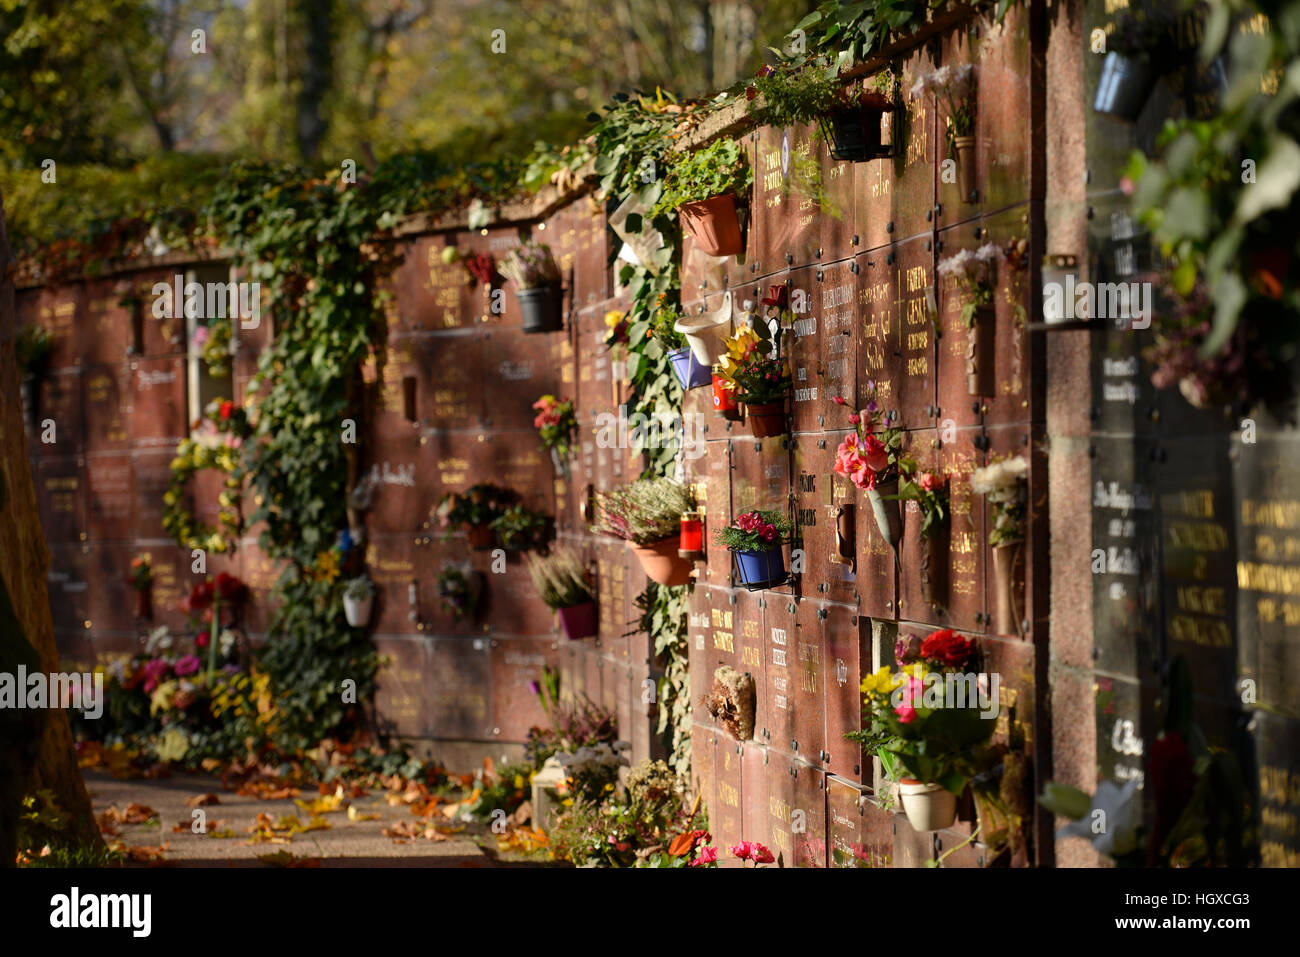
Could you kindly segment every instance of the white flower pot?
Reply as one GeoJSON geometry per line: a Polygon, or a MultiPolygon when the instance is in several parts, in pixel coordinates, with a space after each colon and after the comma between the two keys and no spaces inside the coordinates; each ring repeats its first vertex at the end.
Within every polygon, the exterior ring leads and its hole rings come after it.
{"type": "Polygon", "coordinates": [[[902,804],[908,820],[913,829],[920,832],[941,830],[952,825],[956,817],[957,796],[936,784],[927,784],[908,779],[899,782],[898,786],[902,804]]]}
{"type": "Polygon", "coordinates": [[[364,627],[370,619],[373,602],[373,594],[361,599],[355,599],[345,594],[343,598],[345,614],[349,625],[353,627],[364,627]]]}
{"type": "Polygon", "coordinates": [[[722,306],[716,312],[682,317],[675,323],[674,329],[685,336],[697,361],[707,369],[711,368],[724,351],[723,343],[731,331],[732,307],[732,294],[728,290],[724,295],[722,306]]]}

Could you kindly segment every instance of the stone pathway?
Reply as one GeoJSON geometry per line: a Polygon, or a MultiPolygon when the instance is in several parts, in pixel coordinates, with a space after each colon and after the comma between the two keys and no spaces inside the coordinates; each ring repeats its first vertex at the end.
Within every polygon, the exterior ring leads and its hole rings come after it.
{"type": "MultiPolygon", "coordinates": [[[[381,833],[386,826],[419,823],[406,804],[390,805],[383,790],[351,800],[358,814],[379,814],[378,820],[350,820],[345,810],[322,815],[331,827],[294,834],[290,843],[253,843],[249,830],[262,812],[278,822],[284,815],[296,815],[305,824],[311,816],[290,799],[268,800],[223,790],[219,779],[206,775],[177,774],[171,778],[117,780],[98,768],[82,771],[97,817],[113,806],[123,812],[131,802],[157,810],[159,816],[144,824],[116,824],[121,840],[129,847],[155,848],[167,844],[158,861],[165,866],[272,867],[258,858],[283,852],[311,862],[308,866],[463,867],[540,866],[534,864],[496,860],[494,836],[483,825],[471,824],[445,840],[409,839],[403,844],[381,833]],[[219,827],[235,832],[233,837],[220,838],[192,832],[193,809],[186,802],[203,794],[217,794],[219,803],[203,807],[209,832],[219,827]],[[172,829],[183,822],[185,828],[178,833],[172,829]]],[[[305,789],[298,799],[309,802],[320,795],[305,789]]]]}

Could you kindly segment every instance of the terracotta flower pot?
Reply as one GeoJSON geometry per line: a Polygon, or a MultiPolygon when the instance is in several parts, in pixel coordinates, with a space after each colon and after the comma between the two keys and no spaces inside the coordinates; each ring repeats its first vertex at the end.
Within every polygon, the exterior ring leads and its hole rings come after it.
{"type": "Polygon", "coordinates": [[[578,640],[597,634],[597,608],[594,601],[587,601],[577,605],[558,608],[559,616],[568,640],[578,640]]]}
{"type": "Polygon", "coordinates": [[[957,183],[962,202],[973,203],[976,199],[976,140],[974,136],[956,136],[953,141],[956,161],[957,183]]]}
{"type": "Polygon", "coordinates": [[[699,248],[710,255],[718,257],[743,253],[744,249],[734,196],[729,193],[705,200],[683,204],[678,211],[682,226],[692,237],[699,248]]]}
{"type": "Polygon", "coordinates": [[[686,584],[690,579],[693,566],[692,562],[679,556],[680,534],[643,546],[632,544],[632,549],[640,562],[644,572],[652,580],[661,585],[672,587],[686,584]]]}
{"type": "Polygon", "coordinates": [[[900,502],[886,497],[898,494],[898,477],[891,479],[877,482],[875,488],[867,491],[876,523],[882,537],[889,546],[896,549],[902,535],[902,520],[900,502]]]}
{"type": "Polygon", "coordinates": [[[492,547],[494,540],[494,531],[489,525],[484,524],[467,526],[466,535],[471,548],[478,550],[486,550],[492,547]]]}
{"type": "Polygon", "coordinates": [[[914,779],[901,779],[898,786],[901,799],[908,821],[914,830],[924,832],[940,830],[952,825],[956,818],[957,796],[936,784],[926,784],[914,779]]]}
{"type": "Polygon", "coordinates": [[[757,438],[771,437],[785,434],[786,430],[785,401],[760,404],[745,403],[747,415],[752,435],[757,438]]]}
{"type": "Polygon", "coordinates": [[[1023,542],[1018,540],[993,547],[993,559],[995,579],[995,603],[993,629],[996,634],[1019,635],[1021,631],[1020,625],[1023,613],[1023,542]]]}
{"type": "Polygon", "coordinates": [[[996,311],[993,304],[978,306],[973,327],[968,328],[968,341],[966,355],[966,366],[968,382],[968,394],[975,396],[989,396],[995,394],[995,337],[996,311]]]}
{"type": "Polygon", "coordinates": [[[920,581],[922,597],[927,604],[943,606],[947,600],[950,542],[949,525],[947,521],[931,526],[930,534],[921,539],[921,570],[920,581]]]}

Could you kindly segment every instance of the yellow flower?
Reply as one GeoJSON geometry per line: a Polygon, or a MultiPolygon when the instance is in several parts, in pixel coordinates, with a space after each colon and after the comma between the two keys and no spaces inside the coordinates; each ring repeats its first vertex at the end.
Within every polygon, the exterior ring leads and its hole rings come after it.
{"type": "Polygon", "coordinates": [[[318,554],[316,577],[321,580],[332,581],[338,576],[340,569],[336,554],[332,551],[323,551],[318,554]]]}
{"type": "Polygon", "coordinates": [[[893,684],[893,674],[890,668],[886,666],[867,676],[862,679],[861,690],[864,695],[884,692],[890,690],[893,684]]]}
{"type": "Polygon", "coordinates": [[[604,321],[608,329],[613,329],[623,320],[624,313],[617,310],[611,310],[605,314],[604,321]]]}

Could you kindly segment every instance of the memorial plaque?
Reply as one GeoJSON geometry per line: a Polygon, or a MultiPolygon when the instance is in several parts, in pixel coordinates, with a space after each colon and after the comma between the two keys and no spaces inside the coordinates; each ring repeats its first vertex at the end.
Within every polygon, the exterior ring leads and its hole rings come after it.
{"type": "Polygon", "coordinates": [[[1264,867],[1300,867],[1300,747],[1300,726],[1293,718],[1260,710],[1254,716],[1259,782],[1260,828],[1260,860],[1264,867]]]}
{"type": "Polygon", "coordinates": [[[181,439],[189,435],[189,420],[187,415],[186,383],[183,363],[175,359],[143,358],[131,361],[132,413],[132,438],[135,449],[156,448],[175,448],[181,439]]]}
{"type": "Polygon", "coordinates": [[[828,867],[827,823],[826,814],[826,774],[819,769],[796,760],[791,762],[794,788],[790,829],[794,852],[794,866],[814,868],[828,867]]]}
{"type": "Polygon", "coordinates": [[[120,365],[133,343],[133,321],[132,310],[122,304],[122,292],[118,290],[119,282],[115,280],[88,281],[82,286],[85,308],[84,319],[77,324],[78,358],[84,363],[103,363],[107,365],[120,365]]]}
{"type": "MultiPolygon", "coordinates": [[[[777,859],[776,867],[796,867],[795,836],[791,827],[796,826],[807,828],[808,808],[799,808],[803,818],[796,818],[794,814],[797,807],[796,786],[793,774],[796,764],[792,758],[774,749],[769,749],[766,769],[767,813],[767,832],[771,841],[766,845],[777,859]]],[[[806,832],[798,835],[801,840],[806,836],[806,832]]]]}
{"type": "Polygon", "coordinates": [[[608,229],[603,206],[593,198],[585,198],[576,202],[569,207],[573,228],[576,232],[573,276],[574,292],[573,301],[581,308],[606,299],[611,293],[609,258],[611,241],[616,241],[608,229]]]}
{"type": "MultiPolygon", "coordinates": [[[[272,593],[283,566],[281,562],[272,559],[264,553],[255,539],[246,538],[241,541],[237,555],[240,576],[250,590],[250,598],[244,605],[243,624],[249,636],[265,636],[268,632],[276,610],[272,593]]],[[[177,549],[181,571],[188,571],[188,552],[177,549]]],[[[155,559],[155,592],[157,592],[158,565],[155,559]]]]}
{"type": "Polygon", "coordinates": [[[474,563],[486,580],[480,622],[497,633],[508,635],[533,636],[552,635],[556,626],[556,615],[539,597],[521,557],[518,553],[506,552],[506,565],[504,573],[493,573],[492,568],[492,552],[474,552],[474,563]]]}
{"type": "MultiPolygon", "coordinates": [[[[753,676],[756,691],[755,734],[756,740],[760,729],[764,727],[766,698],[763,692],[765,651],[768,638],[764,625],[767,597],[760,593],[736,589],[731,594],[735,600],[735,605],[725,604],[732,612],[732,633],[736,670],[753,676]]],[[[718,604],[725,592],[717,589],[714,593],[714,603],[718,604]]],[[[777,600],[783,600],[781,596],[771,596],[777,600]]]]}
{"type": "Polygon", "coordinates": [[[1129,438],[1093,435],[1090,440],[1097,452],[1092,460],[1092,541],[1093,622],[1096,669],[1100,672],[1137,678],[1156,658],[1158,595],[1153,587],[1151,570],[1158,568],[1153,462],[1150,443],[1129,438]]]}
{"type": "Polygon", "coordinates": [[[728,849],[743,840],[743,808],[749,799],[744,794],[742,764],[744,747],[722,732],[709,732],[714,738],[715,782],[715,803],[710,807],[709,828],[714,840],[714,846],[720,848],[719,861],[725,857],[735,861],[728,849]]]}
{"type": "Polygon", "coordinates": [[[580,649],[573,644],[561,642],[558,650],[561,675],[560,693],[562,701],[571,706],[577,701],[582,700],[585,686],[585,667],[579,654],[580,649]]]}
{"type": "Polygon", "coordinates": [[[827,766],[831,772],[858,783],[871,782],[871,762],[865,758],[860,743],[844,738],[846,733],[860,730],[862,726],[862,703],[861,680],[872,672],[871,619],[859,616],[852,607],[827,603],[824,607],[828,615],[822,622],[825,649],[826,749],[829,756],[827,766]]]}
{"type": "Polygon", "coordinates": [[[821,341],[819,317],[821,311],[818,303],[814,267],[792,270],[789,274],[789,301],[794,318],[789,359],[793,385],[791,424],[794,433],[818,432],[824,425],[821,341]]]}
{"type": "Polygon", "coordinates": [[[591,548],[592,559],[596,566],[596,583],[599,612],[597,644],[606,653],[625,661],[629,659],[629,643],[625,633],[629,631],[628,599],[626,583],[626,547],[623,543],[595,540],[591,548]]]}
{"type": "Polygon", "coordinates": [[[828,614],[820,602],[805,600],[796,605],[796,625],[789,651],[792,722],[790,752],[816,767],[825,762],[826,714],[826,637],[824,631],[824,614],[828,614]]]}
{"type": "Polygon", "coordinates": [[[986,578],[992,575],[985,547],[988,530],[985,497],[971,493],[970,472],[984,463],[985,455],[974,445],[977,439],[982,442],[985,436],[980,428],[957,429],[949,441],[943,441],[939,463],[948,479],[950,517],[948,525],[947,584],[943,614],[934,617],[937,623],[966,632],[985,631],[985,611],[986,578]]]}
{"type": "Polygon", "coordinates": [[[634,765],[643,761],[667,758],[663,737],[657,732],[659,709],[657,689],[662,688],[663,672],[641,665],[633,664],[630,668],[631,672],[630,681],[633,705],[632,725],[626,734],[621,734],[622,738],[633,743],[632,760],[634,765]]]}
{"type": "Polygon", "coordinates": [[[37,460],[33,465],[33,475],[42,527],[46,541],[50,543],[74,543],[83,541],[88,534],[86,515],[86,493],[84,481],[84,458],[49,457],[37,460]]]}
{"type": "Polygon", "coordinates": [[[414,572],[417,582],[418,616],[417,629],[432,635],[458,635],[479,634],[483,632],[483,611],[486,605],[486,590],[491,587],[490,576],[484,575],[476,569],[463,538],[444,539],[439,529],[421,531],[412,537],[414,548],[414,572]],[[479,590],[477,605],[473,613],[467,607],[459,612],[451,602],[444,603],[439,588],[439,576],[450,570],[459,570],[476,582],[479,590]]]}
{"type": "Polygon", "coordinates": [[[531,406],[543,395],[553,395],[560,399],[573,399],[577,393],[571,382],[562,384],[557,353],[560,336],[526,335],[510,328],[487,329],[483,344],[483,365],[480,387],[485,395],[484,424],[494,429],[504,429],[534,431],[534,440],[527,444],[540,446],[540,439],[536,438],[533,423],[537,413],[531,406]]]}
{"type": "MultiPolygon", "coordinates": [[[[753,742],[743,743],[741,759],[743,800],[741,812],[743,840],[760,842],[771,850],[773,843],[769,829],[770,814],[768,804],[767,767],[770,752],[753,742]]],[[[719,847],[720,856],[727,850],[719,847]]]]}
{"type": "MultiPolygon", "coordinates": [[[[1010,8],[1002,24],[991,24],[970,53],[969,59],[976,61],[976,115],[977,161],[976,173],[980,202],[985,210],[1003,209],[1027,198],[1030,175],[1030,145],[1033,141],[1030,125],[1030,45],[1027,12],[1010,8]]],[[[947,63],[960,62],[961,54],[953,51],[957,59],[944,58],[947,63]]]]}
{"type": "Polygon", "coordinates": [[[604,700],[604,671],[601,658],[592,648],[583,646],[579,653],[583,659],[586,672],[585,693],[595,704],[601,705],[604,700]]]}
{"type": "Polygon", "coordinates": [[[412,534],[379,534],[370,536],[365,545],[365,555],[368,574],[376,588],[372,620],[376,633],[395,635],[410,635],[418,632],[417,624],[419,612],[418,576],[423,565],[424,551],[415,544],[412,534]]]}
{"type": "Polygon", "coordinates": [[[85,463],[86,494],[89,518],[88,533],[93,540],[106,541],[121,541],[133,538],[133,470],[131,456],[126,452],[108,452],[86,456],[85,463]]]}
{"type": "MultiPolygon", "coordinates": [[[[855,235],[860,243],[855,192],[856,168],[861,164],[837,161],[831,157],[828,145],[822,137],[817,136],[813,138],[813,147],[819,161],[821,178],[820,207],[820,255],[816,257],[819,262],[827,264],[850,259],[858,252],[859,246],[853,242],[855,235]]],[[[868,165],[885,165],[883,162],[868,165]]]]}
{"type": "Polygon", "coordinates": [[[367,527],[371,535],[407,535],[420,532],[428,519],[431,506],[436,505],[436,499],[430,499],[427,489],[433,477],[429,469],[421,467],[427,459],[420,451],[421,444],[429,441],[428,437],[411,434],[399,442],[385,441],[375,450],[375,458],[364,477],[372,483],[372,504],[367,516],[367,527]]]}
{"type": "MultiPolygon", "coordinates": [[[[726,666],[743,672],[749,670],[741,667],[736,650],[735,632],[740,626],[738,597],[734,592],[729,594],[720,589],[710,591],[712,600],[708,607],[709,620],[705,636],[705,653],[702,657],[703,683],[702,695],[710,693],[713,686],[713,675],[718,668],[726,666]]],[[[700,705],[701,716],[711,724],[718,725],[716,721],[709,719],[707,711],[700,705]]],[[[752,602],[746,602],[752,620],[755,609],[752,602]]],[[[726,732],[722,732],[722,737],[727,738],[726,732]]]]}
{"type": "MultiPolygon", "coordinates": [[[[419,467],[417,471],[417,490],[425,491],[430,505],[436,505],[444,494],[451,492],[463,492],[473,485],[488,479],[484,464],[487,458],[486,436],[481,432],[445,431],[426,432],[427,441],[419,446],[419,467]]],[[[420,516],[422,522],[431,518],[427,513],[420,516]]],[[[443,531],[434,527],[435,534],[443,531]]]]}
{"type": "Polygon", "coordinates": [[[82,407],[83,372],[79,369],[68,369],[48,374],[41,382],[35,421],[27,421],[28,453],[39,456],[76,454],[86,448],[85,420],[82,407]]]}
{"type": "Polygon", "coordinates": [[[479,334],[462,331],[429,337],[426,347],[429,365],[427,387],[417,389],[420,423],[436,430],[474,429],[480,427],[485,414],[486,393],[483,372],[483,338],[479,334]]]}
{"type": "Polygon", "coordinates": [[[491,652],[494,735],[499,741],[524,742],[532,726],[546,727],[550,724],[539,697],[532,690],[531,683],[542,683],[544,667],[557,664],[558,641],[549,638],[539,639],[500,638],[491,640],[491,652]]]}
{"type": "Polygon", "coordinates": [[[929,241],[917,239],[894,247],[895,255],[893,288],[895,295],[893,320],[897,331],[894,347],[902,377],[893,381],[893,394],[881,395],[881,404],[888,410],[897,410],[898,416],[893,423],[914,429],[930,424],[936,402],[937,355],[935,302],[933,288],[936,279],[934,254],[927,248],[929,241]]]}
{"type": "Polygon", "coordinates": [[[104,366],[92,366],[82,372],[85,448],[90,451],[122,450],[129,447],[131,422],[128,412],[128,391],[119,368],[104,366]]]}
{"type": "MultiPolygon", "coordinates": [[[[1028,333],[1025,327],[1035,306],[1030,285],[1031,274],[1027,253],[1023,255],[999,256],[994,301],[997,316],[994,340],[995,352],[995,395],[983,398],[983,421],[990,426],[1030,421],[1029,382],[1030,378],[1028,333]]],[[[1028,238],[1028,205],[1021,205],[984,218],[981,242],[991,242],[1005,252],[1009,245],[1028,238]]]]}
{"type": "Polygon", "coordinates": [[[787,128],[765,127],[759,129],[754,177],[755,217],[757,229],[757,258],[767,272],[782,268],[803,266],[816,261],[821,242],[821,195],[823,191],[821,159],[813,142],[814,127],[797,126],[787,128]]]}
{"type": "Polygon", "coordinates": [[[135,537],[141,539],[161,539],[170,542],[170,536],[162,529],[161,520],[163,503],[162,499],[168,487],[170,476],[170,463],[174,457],[175,449],[160,448],[155,450],[137,451],[133,453],[135,507],[134,511],[135,537]]]}
{"type": "Polygon", "coordinates": [[[639,722],[645,724],[644,709],[648,706],[643,703],[642,687],[633,687],[632,678],[632,668],[614,661],[609,664],[610,670],[610,683],[614,687],[615,701],[615,714],[620,736],[639,722]]]}
{"type": "MultiPolygon", "coordinates": [[[[896,145],[894,158],[857,165],[864,167],[891,164],[893,181],[888,194],[890,214],[884,215],[873,206],[868,208],[873,228],[882,219],[892,242],[927,235],[932,231],[934,217],[929,215],[940,200],[936,196],[937,169],[945,154],[945,140],[936,131],[943,128],[936,121],[936,103],[931,95],[913,99],[909,92],[922,72],[931,72],[937,65],[924,50],[917,50],[905,61],[899,89],[903,106],[891,114],[891,136],[896,145]]],[[[881,245],[873,239],[865,248],[881,245]]],[[[862,209],[858,210],[858,223],[862,222],[862,209]]],[[[859,190],[859,203],[865,198],[859,190]]],[[[947,215],[946,202],[942,212],[947,215]]]]}
{"type": "Polygon", "coordinates": [[[693,590],[688,611],[688,623],[687,648],[693,721],[700,726],[714,727],[714,718],[700,703],[711,692],[713,680],[713,619],[715,612],[719,615],[732,611],[726,601],[726,591],[705,586],[700,586],[693,590]]]}
{"type": "Polygon", "coordinates": [[[375,634],[373,639],[377,652],[388,657],[391,661],[380,669],[376,677],[375,707],[383,724],[387,725],[391,733],[415,737],[426,734],[430,723],[426,704],[425,685],[429,671],[428,647],[423,639],[375,634]]]}
{"type": "Polygon", "coordinates": [[[839,436],[820,434],[799,437],[794,451],[795,465],[795,514],[803,555],[803,572],[808,583],[804,592],[829,600],[852,603],[857,600],[858,586],[855,569],[857,509],[864,507],[867,498],[845,477],[833,472],[839,436]],[[839,522],[847,525],[847,535],[836,535],[839,522]]]}
{"type": "Polygon", "coordinates": [[[90,616],[91,596],[90,592],[92,571],[89,556],[89,547],[78,544],[62,544],[50,542],[50,562],[46,577],[54,631],[62,647],[66,637],[76,642],[88,637],[95,624],[90,616]]]}
{"type": "Polygon", "coordinates": [[[858,304],[858,279],[854,272],[857,262],[853,261],[823,266],[814,276],[821,275],[815,286],[820,322],[820,400],[825,429],[847,425],[848,409],[856,409],[858,363],[857,352],[858,332],[862,327],[862,311],[858,304]],[[838,405],[836,399],[844,399],[845,406],[838,405]]]}
{"type": "Polygon", "coordinates": [[[767,647],[763,671],[764,683],[757,691],[760,701],[759,710],[764,720],[755,733],[771,748],[789,754],[794,753],[791,744],[796,730],[795,709],[795,695],[800,674],[797,654],[798,634],[795,602],[777,594],[765,595],[764,626],[767,647]]]}
{"type": "Polygon", "coordinates": [[[732,494],[731,469],[733,446],[731,442],[710,440],[706,445],[707,457],[689,464],[691,480],[698,504],[705,509],[705,540],[706,561],[702,568],[704,579],[713,584],[724,585],[729,584],[732,568],[732,560],[729,550],[716,542],[717,531],[729,525],[734,514],[731,498],[732,494]]]}
{"type": "Polygon", "coordinates": [[[472,278],[465,266],[461,253],[458,248],[456,261],[447,264],[443,258],[445,248],[456,245],[457,237],[454,233],[418,237],[406,245],[403,261],[393,272],[391,282],[394,298],[391,302],[396,313],[389,318],[390,333],[404,327],[420,330],[446,330],[475,324],[481,305],[481,295],[470,296],[481,291],[470,286],[472,278]]]}
{"type": "Polygon", "coordinates": [[[466,739],[477,740],[493,740],[491,698],[492,694],[490,640],[486,638],[436,638],[429,641],[429,662],[424,693],[429,735],[442,740],[466,739]]]}
{"type": "MultiPolygon", "coordinates": [[[[716,813],[715,736],[710,728],[697,723],[692,726],[690,745],[691,751],[690,773],[694,792],[701,796],[701,801],[709,816],[710,828],[714,828],[713,818],[716,813]]],[[[719,864],[729,854],[719,841],[715,840],[713,845],[719,849],[719,864]]],[[[717,830],[711,830],[716,839],[717,830]]]]}
{"type": "MultiPolygon", "coordinates": [[[[898,601],[903,615],[920,621],[937,622],[942,619],[941,609],[946,608],[948,589],[936,584],[931,595],[926,597],[922,582],[923,551],[930,546],[920,535],[922,516],[919,506],[914,500],[899,502],[902,522],[902,537],[898,547],[902,571],[899,576],[900,595],[898,601]]],[[[941,474],[941,455],[939,431],[930,429],[919,429],[907,433],[904,441],[905,454],[916,461],[919,472],[941,474]]],[[[950,544],[950,535],[944,538],[944,529],[940,527],[936,541],[950,544]]],[[[944,564],[942,544],[935,556],[939,565],[944,564]]],[[[935,581],[945,583],[945,576],[936,568],[935,581]]]]}
{"type": "Polygon", "coordinates": [[[1156,701],[1159,691],[1153,684],[1139,683],[1128,678],[1107,675],[1098,670],[1096,677],[1096,736],[1098,779],[1110,779],[1119,786],[1132,779],[1139,780],[1139,787],[1144,780],[1147,748],[1163,728],[1156,701]]]}
{"type": "Polygon", "coordinates": [[[39,323],[51,337],[50,368],[57,369],[76,365],[82,355],[80,336],[83,307],[81,289],[76,286],[65,286],[55,289],[44,288],[24,290],[16,296],[16,312],[20,325],[39,323]]]}
{"type": "Polygon", "coordinates": [[[790,456],[787,437],[759,439],[739,437],[732,442],[733,483],[730,521],[734,515],[751,510],[775,510],[785,514],[789,508],[790,480],[790,456]]]}
{"type": "Polygon", "coordinates": [[[829,855],[829,866],[844,868],[886,868],[892,866],[893,852],[893,831],[891,815],[879,811],[870,800],[869,790],[856,782],[832,775],[826,777],[827,823],[827,839],[829,855]]]}

